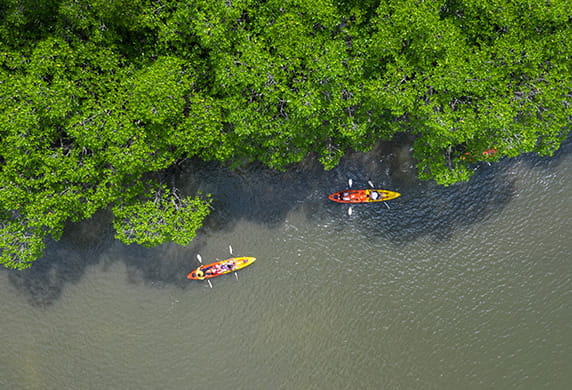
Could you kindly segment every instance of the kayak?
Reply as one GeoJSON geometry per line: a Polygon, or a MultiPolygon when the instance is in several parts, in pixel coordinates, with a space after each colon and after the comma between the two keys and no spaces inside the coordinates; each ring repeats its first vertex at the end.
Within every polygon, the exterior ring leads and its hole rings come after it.
{"type": "Polygon", "coordinates": [[[397,198],[402,194],[392,191],[377,189],[365,189],[363,190],[348,190],[336,192],[329,195],[328,198],[333,201],[341,203],[364,203],[385,201],[397,198]]]}
{"type": "MultiPolygon", "coordinates": [[[[485,159],[495,156],[497,152],[497,148],[492,148],[484,151],[480,153],[485,159]]],[[[463,155],[459,157],[461,158],[459,159],[472,161],[477,157],[479,157],[479,154],[463,153],[463,155]]]]}
{"type": "Polygon", "coordinates": [[[186,278],[194,280],[203,280],[208,279],[225,274],[237,271],[253,263],[257,259],[254,257],[236,257],[201,266],[188,274],[186,278]]]}

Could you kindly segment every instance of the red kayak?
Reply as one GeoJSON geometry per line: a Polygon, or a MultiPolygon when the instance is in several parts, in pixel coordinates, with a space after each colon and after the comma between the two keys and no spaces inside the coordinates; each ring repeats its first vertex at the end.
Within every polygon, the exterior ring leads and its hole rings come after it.
{"type": "Polygon", "coordinates": [[[362,190],[349,190],[333,193],[328,196],[329,199],[335,202],[342,203],[364,203],[386,201],[399,197],[401,194],[397,192],[385,190],[377,189],[366,189],[362,190]]]}

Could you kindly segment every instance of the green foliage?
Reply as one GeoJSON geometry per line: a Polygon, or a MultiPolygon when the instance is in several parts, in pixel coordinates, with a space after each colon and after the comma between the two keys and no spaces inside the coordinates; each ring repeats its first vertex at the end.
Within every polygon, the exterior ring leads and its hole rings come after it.
{"type": "Polygon", "coordinates": [[[187,245],[196,234],[197,229],[201,227],[202,221],[210,212],[209,206],[210,202],[197,197],[193,198],[181,198],[174,192],[163,186],[151,192],[146,200],[133,202],[116,206],[113,210],[115,217],[114,225],[117,233],[115,237],[128,244],[135,243],[147,246],[155,246],[167,241],[171,241],[181,245],[187,245]]]}
{"type": "Polygon", "coordinates": [[[567,1],[403,0],[285,0],[107,1],[67,0],[42,2],[5,0],[0,7],[0,263],[13,268],[25,268],[42,253],[45,237],[59,238],[67,221],[84,220],[100,209],[112,208],[117,215],[114,224],[119,239],[151,246],[167,240],[187,244],[208,213],[209,199],[194,196],[178,197],[176,190],[158,186],[156,174],[181,159],[194,158],[239,164],[257,160],[279,170],[313,153],[327,169],[334,167],[347,150],[365,151],[403,131],[415,135],[414,150],[420,177],[447,184],[470,179],[471,165],[483,160],[492,161],[529,152],[552,155],[569,131],[571,82],[571,26],[567,1]],[[482,154],[494,148],[495,154],[482,154]]]}
{"type": "Polygon", "coordinates": [[[392,113],[405,116],[412,132],[419,135],[413,146],[421,178],[437,180],[440,184],[450,184],[471,177],[466,164],[485,158],[481,153],[492,148],[498,150],[494,158],[509,157],[533,151],[546,155],[553,153],[567,134],[570,109],[567,94],[571,91],[570,68],[570,31],[569,19],[561,14],[565,2],[553,2],[539,6],[537,2],[520,1],[499,3],[476,0],[431,2],[387,1],[380,4],[376,17],[369,63],[377,59],[381,61],[372,77],[392,113]],[[461,151],[476,156],[470,162],[463,158],[461,151]]]}

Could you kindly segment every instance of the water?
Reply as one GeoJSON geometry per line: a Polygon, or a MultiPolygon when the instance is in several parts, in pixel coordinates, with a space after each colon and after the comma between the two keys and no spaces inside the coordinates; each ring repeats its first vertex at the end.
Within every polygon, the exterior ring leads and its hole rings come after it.
{"type": "Polygon", "coordinates": [[[86,223],[71,226],[60,243],[50,243],[45,258],[25,272],[0,271],[0,388],[5,389],[393,389],[567,389],[572,380],[571,239],[572,225],[572,144],[568,141],[554,158],[544,159],[530,156],[481,167],[471,183],[444,188],[415,180],[407,149],[381,147],[368,154],[355,154],[329,173],[310,161],[283,175],[254,167],[238,172],[198,165],[184,169],[178,183],[188,191],[202,190],[215,194],[215,211],[198,238],[186,248],[168,244],[152,249],[123,245],[114,240],[105,212],[86,223]],[[324,196],[344,186],[350,176],[356,187],[370,179],[381,187],[401,191],[403,196],[385,205],[354,206],[351,218],[345,206],[326,201],[324,196]],[[206,283],[187,281],[184,275],[196,266],[195,255],[200,252],[204,261],[227,257],[230,243],[236,254],[257,256],[258,262],[238,274],[213,279],[213,290],[206,283]]]}

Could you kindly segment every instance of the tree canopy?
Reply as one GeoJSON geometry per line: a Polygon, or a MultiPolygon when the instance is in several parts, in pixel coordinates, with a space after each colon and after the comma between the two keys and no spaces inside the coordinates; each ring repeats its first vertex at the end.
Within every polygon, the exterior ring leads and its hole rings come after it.
{"type": "Polygon", "coordinates": [[[401,132],[412,135],[419,176],[445,185],[470,178],[473,163],[484,160],[492,161],[529,152],[551,155],[569,132],[571,87],[572,22],[568,0],[537,1],[531,0],[279,0],[0,0],[0,263],[11,268],[24,269],[42,254],[45,237],[59,238],[67,222],[83,220],[102,209],[113,209],[118,239],[150,246],[169,240],[185,245],[193,238],[209,210],[210,199],[207,195],[180,196],[177,190],[162,182],[160,173],[183,159],[192,158],[234,164],[257,161],[279,170],[314,153],[327,169],[335,166],[347,150],[365,151],[401,132]]]}

